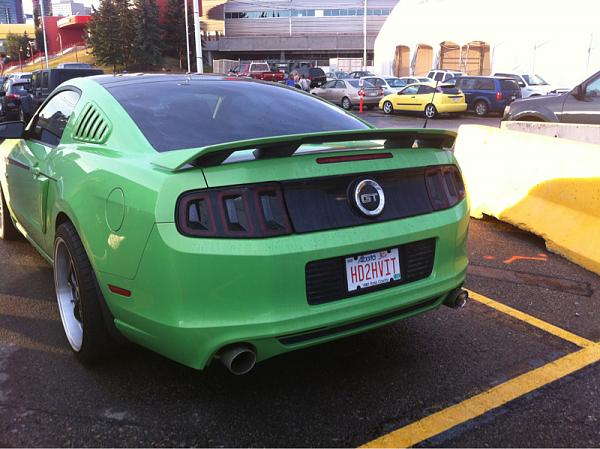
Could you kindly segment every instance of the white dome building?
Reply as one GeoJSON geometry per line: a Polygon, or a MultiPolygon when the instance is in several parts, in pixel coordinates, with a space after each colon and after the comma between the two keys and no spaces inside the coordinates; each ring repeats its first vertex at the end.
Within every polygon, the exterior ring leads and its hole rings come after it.
{"type": "Polygon", "coordinates": [[[400,0],[379,32],[375,44],[374,69],[376,73],[399,76],[412,75],[423,75],[433,68],[459,70],[474,75],[488,75],[494,72],[537,73],[555,86],[572,87],[600,69],[600,0],[571,0],[567,3],[543,0],[503,0],[493,2],[489,0],[400,0]]]}

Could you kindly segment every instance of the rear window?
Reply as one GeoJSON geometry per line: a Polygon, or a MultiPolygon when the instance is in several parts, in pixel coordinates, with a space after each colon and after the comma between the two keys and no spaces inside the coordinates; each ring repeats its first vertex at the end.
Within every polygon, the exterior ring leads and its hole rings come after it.
{"type": "Polygon", "coordinates": [[[442,86],[438,87],[437,91],[444,94],[450,94],[448,95],[458,94],[460,93],[459,89],[453,86],[442,86]]]}
{"type": "Polygon", "coordinates": [[[390,87],[404,87],[408,81],[399,79],[392,78],[390,79],[386,79],[386,81],[390,87]]]}
{"type": "MultiPolygon", "coordinates": [[[[353,87],[356,88],[360,88],[360,80],[356,79],[358,80],[350,80],[346,81],[353,87]]],[[[365,80],[363,80],[363,86],[361,87],[370,88],[374,88],[375,86],[371,83],[365,80]]]]}
{"type": "Polygon", "coordinates": [[[21,96],[29,94],[28,93],[29,83],[25,83],[21,84],[13,84],[13,85],[10,89],[10,93],[16,94],[21,96]]]}
{"type": "Polygon", "coordinates": [[[363,122],[335,106],[292,88],[276,85],[239,81],[212,81],[193,79],[189,81],[171,79],[149,83],[115,85],[107,88],[132,118],[152,146],[159,152],[198,147],[239,140],[282,135],[340,130],[356,130],[369,128],[363,122]],[[149,91],[160,92],[160,95],[148,95],[149,91]]]}
{"type": "Polygon", "coordinates": [[[320,68],[309,68],[309,70],[308,72],[310,77],[313,78],[320,77],[324,77],[326,76],[324,71],[320,68]]]}
{"type": "Polygon", "coordinates": [[[270,70],[270,68],[268,64],[264,63],[259,63],[257,64],[252,64],[251,69],[252,72],[269,72],[270,70]]]}
{"type": "Polygon", "coordinates": [[[518,83],[514,80],[500,80],[500,84],[501,90],[520,90],[518,83]]]}

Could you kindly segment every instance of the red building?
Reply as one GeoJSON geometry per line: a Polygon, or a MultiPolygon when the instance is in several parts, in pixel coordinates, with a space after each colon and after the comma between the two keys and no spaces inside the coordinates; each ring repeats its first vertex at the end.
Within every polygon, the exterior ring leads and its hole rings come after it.
{"type": "Polygon", "coordinates": [[[54,54],[64,49],[78,45],[83,45],[85,40],[85,28],[91,17],[89,16],[73,16],[65,17],[45,16],[44,21],[48,51],[49,54],[54,54]]]}

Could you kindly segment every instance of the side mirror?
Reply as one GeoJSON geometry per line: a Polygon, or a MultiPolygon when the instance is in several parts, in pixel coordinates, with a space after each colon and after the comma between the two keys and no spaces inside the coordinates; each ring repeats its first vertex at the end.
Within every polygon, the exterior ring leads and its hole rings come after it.
{"type": "Polygon", "coordinates": [[[583,86],[581,85],[577,85],[571,92],[571,93],[577,100],[581,100],[584,98],[585,94],[585,90],[583,86]]]}
{"type": "Polygon", "coordinates": [[[25,123],[21,121],[14,121],[8,122],[0,123],[0,139],[21,139],[24,135],[25,127],[25,123]]]}
{"type": "Polygon", "coordinates": [[[526,85],[523,81],[518,81],[518,83],[519,87],[523,88],[527,86],[526,85]]]}

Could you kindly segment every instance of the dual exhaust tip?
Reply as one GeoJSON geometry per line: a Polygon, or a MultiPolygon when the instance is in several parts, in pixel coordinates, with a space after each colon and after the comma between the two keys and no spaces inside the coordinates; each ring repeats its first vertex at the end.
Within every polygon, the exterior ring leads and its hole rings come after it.
{"type": "MultiPolygon", "coordinates": [[[[256,363],[256,350],[249,345],[239,344],[230,346],[225,348],[219,353],[218,357],[226,368],[234,375],[242,375],[246,374],[252,370],[256,363]]],[[[468,291],[458,288],[453,290],[449,293],[444,301],[444,305],[456,309],[464,307],[469,299],[468,291]]]]}

